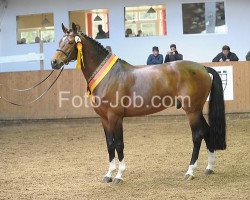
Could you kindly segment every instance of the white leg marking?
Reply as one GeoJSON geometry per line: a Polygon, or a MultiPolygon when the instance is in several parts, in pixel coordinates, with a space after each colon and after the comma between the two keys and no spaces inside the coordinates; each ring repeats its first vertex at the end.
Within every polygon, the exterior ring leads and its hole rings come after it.
{"type": "Polygon", "coordinates": [[[197,165],[197,161],[193,164],[195,165],[189,165],[188,172],[187,170],[186,175],[189,175],[194,176],[194,170],[196,169],[197,165]]]}
{"type": "Polygon", "coordinates": [[[210,152],[208,149],[208,164],[206,168],[206,169],[211,170],[215,169],[214,168],[215,160],[215,150],[214,152],[210,152]]]}
{"type": "Polygon", "coordinates": [[[118,172],[115,178],[118,179],[122,179],[122,174],[125,170],[126,168],[124,159],[120,162],[119,163],[119,167],[118,172]]]}
{"type": "Polygon", "coordinates": [[[104,176],[107,177],[111,178],[112,174],[112,172],[116,169],[115,158],[110,162],[109,167],[109,169],[106,175],[104,176]]]}

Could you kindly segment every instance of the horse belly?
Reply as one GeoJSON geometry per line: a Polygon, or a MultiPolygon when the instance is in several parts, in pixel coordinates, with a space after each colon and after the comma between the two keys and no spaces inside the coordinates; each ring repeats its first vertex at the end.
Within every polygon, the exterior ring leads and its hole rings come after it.
{"type": "Polygon", "coordinates": [[[176,105],[175,96],[176,91],[175,88],[176,88],[174,84],[168,84],[168,80],[164,77],[161,81],[153,80],[151,84],[143,82],[145,83],[139,87],[136,85],[137,87],[133,89],[134,93],[132,94],[127,95],[131,97],[131,100],[125,103],[129,103],[127,105],[123,105],[125,112],[125,116],[132,116],[147,115],[156,113],[161,111],[167,108],[172,107],[176,105]]]}
{"type": "Polygon", "coordinates": [[[125,108],[124,117],[142,116],[147,115],[153,114],[164,110],[165,109],[167,108],[164,107],[156,108],[149,106],[150,107],[142,108],[135,108],[131,109],[129,108],[125,108]]]}
{"type": "Polygon", "coordinates": [[[137,98],[137,101],[130,102],[131,104],[127,106],[124,105],[124,115],[128,117],[131,116],[139,116],[153,114],[161,111],[168,108],[176,105],[176,102],[173,100],[176,98],[169,96],[161,96],[163,97],[157,96],[153,96],[150,101],[146,101],[145,103],[145,99],[141,99],[141,101],[140,102],[137,98]]]}

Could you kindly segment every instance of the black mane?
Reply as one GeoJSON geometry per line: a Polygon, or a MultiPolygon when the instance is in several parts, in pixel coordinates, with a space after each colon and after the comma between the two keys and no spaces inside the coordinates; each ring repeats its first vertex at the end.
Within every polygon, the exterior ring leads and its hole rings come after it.
{"type": "MultiPolygon", "coordinates": [[[[89,36],[83,33],[81,33],[82,38],[83,37],[92,43],[99,53],[101,51],[107,54],[108,56],[109,52],[101,43],[100,43],[96,40],[89,36]]],[[[127,63],[125,60],[119,58],[120,61],[127,63]]]]}
{"type": "Polygon", "coordinates": [[[101,51],[107,54],[108,56],[109,52],[102,44],[95,40],[91,37],[90,37],[87,35],[82,33],[81,36],[88,40],[91,44],[92,43],[99,53],[101,51]]]}

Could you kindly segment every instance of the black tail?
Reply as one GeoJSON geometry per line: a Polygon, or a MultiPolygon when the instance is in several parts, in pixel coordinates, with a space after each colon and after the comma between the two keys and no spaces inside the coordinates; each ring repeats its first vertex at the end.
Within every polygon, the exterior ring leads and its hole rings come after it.
{"type": "Polygon", "coordinates": [[[224,99],[222,82],[219,74],[213,68],[207,67],[208,74],[209,73],[213,75],[212,87],[211,88],[209,103],[209,123],[210,127],[209,138],[209,142],[211,150],[222,150],[226,149],[226,129],[225,110],[224,99]]]}

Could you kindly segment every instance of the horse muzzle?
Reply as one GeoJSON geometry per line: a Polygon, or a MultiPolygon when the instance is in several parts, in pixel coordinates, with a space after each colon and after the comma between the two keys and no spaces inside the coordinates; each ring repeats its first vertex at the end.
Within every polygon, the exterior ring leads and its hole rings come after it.
{"type": "Polygon", "coordinates": [[[55,59],[51,61],[51,65],[53,69],[60,69],[64,64],[64,63],[58,60],[55,59]]]}

